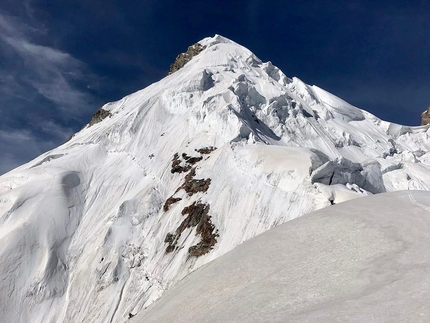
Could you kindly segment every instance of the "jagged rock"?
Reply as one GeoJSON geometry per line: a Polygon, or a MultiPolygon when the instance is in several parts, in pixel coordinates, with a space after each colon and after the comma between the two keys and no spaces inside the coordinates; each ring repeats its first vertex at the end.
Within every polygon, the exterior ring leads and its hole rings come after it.
{"type": "Polygon", "coordinates": [[[196,148],[197,153],[198,151],[201,154],[209,154],[218,148],[214,147],[215,146],[207,146],[209,147],[204,147],[197,150],[196,148]]]}
{"type": "Polygon", "coordinates": [[[430,106],[428,109],[421,114],[421,125],[426,125],[430,124],[430,106]]]}
{"type": "Polygon", "coordinates": [[[197,55],[207,47],[203,46],[198,43],[188,46],[188,50],[184,53],[179,54],[176,58],[175,62],[174,63],[170,65],[170,70],[168,74],[169,75],[175,72],[181,68],[187,63],[195,56],[197,55]]]}
{"type": "Polygon", "coordinates": [[[210,178],[204,179],[194,179],[195,175],[196,175],[195,170],[193,167],[185,177],[185,180],[183,184],[179,187],[175,193],[182,189],[183,189],[188,193],[189,197],[198,192],[203,192],[203,193],[207,192],[208,189],[211,183],[211,179],[210,178]]]}
{"type": "Polygon", "coordinates": [[[212,223],[208,214],[210,208],[208,204],[203,204],[199,202],[195,202],[190,206],[184,208],[182,212],[183,215],[188,215],[186,219],[182,222],[180,227],[177,229],[181,232],[190,227],[196,227],[196,234],[201,236],[201,241],[195,245],[189,248],[189,255],[194,257],[198,257],[205,254],[210,251],[212,247],[216,244],[217,240],[216,239],[217,235],[215,227],[212,223]]]}
{"type": "MultiPolygon", "coordinates": [[[[209,216],[207,211],[202,217],[196,229],[196,233],[201,236],[201,241],[195,245],[189,248],[189,255],[193,257],[198,257],[208,253],[217,242],[217,237],[219,236],[215,227],[211,221],[211,217],[209,216]]],[[[207,210],[209,210],[209,206],[207,206],[207,210]]]]}
{"type": "MultiPolygon", "coordinates": [[[[90,127],[100,122],[106,118],[109,117],[113,116],[112,115],[109,111],[105,110],[102,108],[100,108],[94,113],[90,122],[89,123],[89,127],[90,127]]],[[[65,141],[68,142],[76,135],[76,133],[72,135],[65,141]]]]}
{"type": "Polygon", "coordinates": [[[168,198],[165,203],[163,207],[163,209],[165,212],[169,210],[170,206],[171,205],[183,199],[179,198],[175,198],[172,196],[168,198]]]}
{"type": "Polygon", "coordinates": [[[165,238],[164,242],[169,244],[166,248],[166,253],[170,253],[174,251],[177,245],[178,240],[184,230],[188,228],[196,227],[196,235],[201,235],[201,241],[195,245],[189,248],[189,255],[193,257],[198,257],[205,254],[210,251],[217,241],[218,234],[216,228],[211,222],[211,218],[208,213],[210,208],[209,204],[204,204],[200,202],[195,202],[191,205],[186,207],[182,210],[181,214],[187,216],[176,230],[175,233],[168,233],[165,238]]]}
{"type": "Polygon", "coordinates": [[[181,166],[181,161],[179,158],[179,156],[177,152],[172,159],[172,164],[171,173],[178,173],[187,172],[191,169],[191,165],[189,165],[181,166]]]}
{"type": "Polygon", "coordinates": [[[112,114],[108,111],[101,108],[95,112],[89,124],[90,127],[100,122],[106,118],[112,116],[112,114]]]}
{"type": "Polygon", "coordinates": [[[185,153],[183,153],[182,156],[188,165],[189,164],[193,165],[195,164],[203,159],[203,157],[195,157],[189,156],[185,153]]]}
{"type": "Polygon", "coordinates": [[[163,241],[166,243],[173,243],[176,239],[175,235],[171,233],[168,233],[166,236],[165,240],[163,241]]]}
{"type": "Polygon", "coordinates": [[[185,161],[185,166],[181,166],[181,161],[179,156],[177,152],[173,157],[172,162],[172,166],[171,173],[177,173],[188,172],[194,164],[195,164],[203,159],[203,157],[194,157],[190,156],[185,153],[182,154],[182,157],[185,161]]]}

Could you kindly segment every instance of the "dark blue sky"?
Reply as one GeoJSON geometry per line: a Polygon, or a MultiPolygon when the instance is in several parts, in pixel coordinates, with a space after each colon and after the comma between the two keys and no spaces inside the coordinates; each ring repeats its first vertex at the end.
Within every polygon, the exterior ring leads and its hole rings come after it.
{"type": "Polygon", "coordinates": [[[385,120],[410,125],[419,125],[421,112],[430,105],[430,29],[428,21],[430,1],[292,1],[262,0],[236,1],[210,0],[202,1],[124,0],[120,1],[56,0],[2,0],[0,4],[0,174],[13,168],[60,144],[90,120],[92,114],[104,103],[119,99],[164,77],[177,54],[186,50],[188,46],[205,37],[220,34],[247,47],[264,61],[270,60],[289,77],[296,76],[309,84],[314,84],[385,120]]]}

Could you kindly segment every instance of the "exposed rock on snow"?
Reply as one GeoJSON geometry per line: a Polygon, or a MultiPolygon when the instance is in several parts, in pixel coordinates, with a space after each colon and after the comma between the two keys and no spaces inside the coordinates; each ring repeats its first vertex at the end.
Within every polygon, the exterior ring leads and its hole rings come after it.
{"type": "Polygon", "coordinates": [[[430,124],[430,106],[428,109],[421,114],[421,125],[426,125],[430,124]]]}
{"type": "Polygon", "coordinates": [[[175,61],[170,67],[169,75],[175,72],[180,69],[187,63],[195,56],[197,55],[207,47],[205,46],[200,45],[202,44],[197,43],[190,46],[189,46],[186,52],[180,54],[176,57],[175,61]]]}
{"type": "Polygon", "coordinates": [[[215,150],[216,150],[216,147],[210,146],[208,147],[204,147],[197,150],[196,148],[197,153],[198,151],[201,154],[209,154],[215,150]]]}
{"type": "Polygon", "coordinates": [[[196,228],[196,234],[201,236],[201,240],[196,245],[189,247],[188,252],[190,256],[198,257],[208,253],[215,244],[217,240],[216,239],[218,235],[216,230],[210,219],[209,212],[210,208],[208,204],[204,204],[200,202],[195,202],[191,205],[184,208],[181,213],[183,215],[187,215],[185,218],[176,230],[174,234],[168,233],[164,241],[169,246],[165,249],[167,253],[171,252],[178,248],[177,245],[179,238],[186,228],[196,228]]]}
{"type": "Polygon", "coordinates": [[[181,198],[176,198],[172,196],[168,198],[163,206],[163,210],[166,212],[168,211],[171,205],[183,199],[181,198]]]}
{"type": "Polygon", "coordinates": [[[191,169],[185,177],[184,183],[178,188],[176,192],[183,189],[189,196],[191,196],[199,192],[207,192],[211,182],[211,178],[205,179],[194,179],[194,178],[196,174],[196,168],[191,168],[191,169]]]}
{"type": "Polygon", "coordinates": [[[193,52],[200,52],[174,73],[142,90],[103,106],[94,119],[102,122],[84,128],[63,145],[0,177],[0,312],[4,322],[125,322],[129,316],[142,311],[191,272],[231,250],[245,241],[278,225],[324,207],[380,192],[402,190],[430,190],[430,155],[429,126],[406,127],[385,122],[317,87],[308,85],[297,78],[289,78],[269,62],[265,64],[247,49],[221,36],[217,35],[200,41],[193,52]],[[164,252],[169,245],[173,246],[172,252],[164,252]]]}
{"type": "Polygon", "coordinates": [[[105,118],[110,117],[113,115],[108,111],[101,108],[95,112],[89,124],[89,126],[91,126],[100,122],[104,120],[105,118]]]}

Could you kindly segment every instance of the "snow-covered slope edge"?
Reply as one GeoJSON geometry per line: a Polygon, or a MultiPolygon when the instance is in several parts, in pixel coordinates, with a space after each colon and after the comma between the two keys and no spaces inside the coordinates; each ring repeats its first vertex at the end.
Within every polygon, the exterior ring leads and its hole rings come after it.
{"type": "Polygon", "coordinates": [[[0,177],[0,312],[5,321],[30,322],[121,322],[150,304],[172,285],[195,269],[227,252],[244,241],[277,225],[323,207],[370,194],[401,189],[430,189],[428,126],[408,127],[387,123],[314,86],[308,86],[296,78],[290,79],[270,63],[263,63],[247,49],[221,36],[216,36],[199,42],[205,49],[179,70],[149,87],[103,107],[96,119],[65,144],[0,177]]]}
{"type": "Polygon", "coordinates": [[[145,312],[133,318],[131,322],[307,322],[427,322],[430,315],[429,269],[430,257],[428,252],[430,241],[428,230],[430,226],[430,193],[422,191],[398,191],[346,202],[317,211],[274,228],[244,243],[233,250],[196,271],[181,281],[145,312]]]}

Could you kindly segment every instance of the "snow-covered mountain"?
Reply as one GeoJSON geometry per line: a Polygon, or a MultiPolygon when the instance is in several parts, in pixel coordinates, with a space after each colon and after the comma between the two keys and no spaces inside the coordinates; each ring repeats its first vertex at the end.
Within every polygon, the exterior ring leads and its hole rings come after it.
{"type": "Polygon", "coordinates": [[[101,108],[90,123],[63,145],[0,177],[0,312],[5,322],[123,322],[148,306],[189,273],[231,250],[243,242],[280,224],[321,208],[359,197],[389,191],[430,189],[429,126],[407,127],[386,122],[315,86],[307,85],[297,78],[290,79],[269,62],[263,63],[247,49],[223,37],[218,35],[203,40],[179,57],[170,75],[146,88],[101,108]]]}

